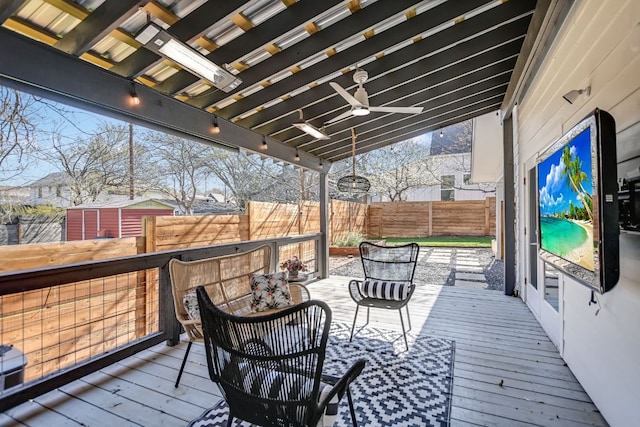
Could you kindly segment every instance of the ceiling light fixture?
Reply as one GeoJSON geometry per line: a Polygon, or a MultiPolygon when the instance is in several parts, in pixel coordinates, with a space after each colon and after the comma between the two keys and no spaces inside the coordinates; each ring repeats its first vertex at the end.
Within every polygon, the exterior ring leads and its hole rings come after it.
{"type": "Polygon", "coordinates": [[[214,116],[213,125],[211,129],[211,133],[216,134],[220,133],[220,128],[218,124],[217,116],[215,114],[214,116]]]}
{"type": "Polygon", "coordinates": [[[322,169],[324,168],[323,161],[324,160],[320,159],[319,164],[319,168],[322,169]]]}
{"type": "Polygon", "coordinates": [[[261,148],[264,150],[268,149],[268,145],[266,141],[266,137],[263,135],[261,148]]]}
{"type": "Polygon", "coordinates": [[[134,105],[139,105],[140,103],[140,99],[138,95],[136,89],[135,84],[132,80],[131,83],[131,94],[130,92],[131,99],[131,103],[134,105]]]}
{"type": "Polygon", "coordinates": [[[305,121],[304,122],[302,109],[299,109],[299,122],[293,123],[293,127],[294,126],[299,129],[313,137],[320,140],[325,140],[330,138],[326,133],[305,121]]]}
{"type": "Polygon", "coordinates": [[[440,130],[440,132],[439,136],[442,138],[444,135],[443,134],[443,130],[440,130]]]}
{"type": "Polygon", "coordinates": [[[296,149],[296,153],[294,159],[296,161],[300,161],[300,158],[299,153],[297,147],[296,149]]]}
{"type": "Polygon", "coordinates": [[[175,62],[197,76],[209,82],[219,89],[225,92],[229,92],[239,86],[242,82],[241,80],[223,68],[215,64],[194,49],[176,39],[160,27],[153,23],[149,23],[135,36],[135,40],[142,44],[148,49],[158,54],[175,62]]]}
{"type": "Polygon", "coordinates": [[[592,87],[588,86],[585,89],[573,90],[563,95],[563,97],[568,103],[573,104],[577,99],[580,95],[585,94],[589,97],[591,88],[592,87]]]}

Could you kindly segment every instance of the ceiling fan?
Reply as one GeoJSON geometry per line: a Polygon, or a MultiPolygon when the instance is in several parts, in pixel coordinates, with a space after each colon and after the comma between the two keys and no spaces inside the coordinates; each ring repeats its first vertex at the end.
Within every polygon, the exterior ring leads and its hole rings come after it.
{"type": "Polygon", "coordinates": [[[329,83],[339,95],[343,97],[351,106],[350,110],[327,121],[329,123],[351,116],[362,116],[367,115],[371,112],[404,113],[407,114],[417,114],[423,112],[423,107],[395,107],[373,106],[369,106],[368,94],[362,85],[368,80],[368,74],[365,70],[357,69],[353,76],[353,80],[359,85],[353,96],[338,84],[334,82],[329,83]]]}

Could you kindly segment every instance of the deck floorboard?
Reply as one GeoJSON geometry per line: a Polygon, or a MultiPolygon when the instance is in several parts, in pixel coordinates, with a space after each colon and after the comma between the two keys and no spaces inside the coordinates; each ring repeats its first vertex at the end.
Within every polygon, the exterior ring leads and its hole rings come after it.
{"type": "MultiPolygon", "coordinates": [[[[456,344],[451,421],[451,426],[603,426],[607,424],[524,303],[520,299],[508,297],[498,291],[424,285],[417,288],[410,306],[412,332],[455,340],[456,344]]],[[[113,426],[117,425],[146,426],[183,426],[217,401],[221,393],[209,379],[202,345],[194,344],[179,387],[173,387],[186,347],[186,341],[175,347],[158,345],[10,410],[0,416],[0,426],[50,427],[55,426],[113,426]]],[[[355,305],[348,295],[346,277],[333,276],[328,279],[310,283],[309,288],[313,298],[326,301],[332,308],[334,321],[352,324],[355,305]]],[[[371,310],[370,326],[401,331],[397,311],[371,310]]],[[[357,324],[362,325],[366,319],[362,309],[357,324]]]]}

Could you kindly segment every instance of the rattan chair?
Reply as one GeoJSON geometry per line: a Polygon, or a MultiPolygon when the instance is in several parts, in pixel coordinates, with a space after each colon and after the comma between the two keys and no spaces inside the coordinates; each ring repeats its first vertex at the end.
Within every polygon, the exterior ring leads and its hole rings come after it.
{"type": "Polygon", "coordinates": [[[408,307],[409,302],[415,290],[413,279],[420,247],[415,243],[398,246],[383,246],[368,242],[362,242],[359,247],[364,273],[364,280],[352,280],[349,284],[349,291],[352,298],[357,303],[350,339],[353,339],[358,310],[362,306],[367,307],[367,321],[363,327],[369,323],[369,314],[370,308],[390,309],[399,311],[405,345],[408,351],[408,345],[402,311],[402,307],[406,309],[408,325],[411,331],[411,324],[408,307]]]}
{"type": "Polygon", "coordinates": [[[214,305],[203,287],[197,287],[197,294],[201,315],[207,361],[210,377],[219,387],[229,409],[228,426],[232,425],[233,419],[239,419],[261,426],[307,426],[328,425],[324,422],[320,424],[326,409],[330,407],[337,413],[337,403],[346,392],[349,398],[352,419],[355,423],[353,406],[348,389],[349,385],[361,372],[365,365],[365,360],[356,361],[332,386],[323,382],[322,372],[331,321],[331,311],[325,303],[318,301],[308,301],[272,314],[254,317],[235,316],[220,310],[214,305]]]}
{"type": "MultiPolygon", "coordinates": [[[[193,261],[181,261],[177,259],[172,259],[169,264],[170,278],[176,318],[181,324],[188,337],[189,341],[175,384],[176,389],[180,382],[193,342],[203,342],[203,334],[199,317],[194,317],[187,309],[185,299],[197,309],[197,300],[195,294],[196,286],[205,286],[214,303],[225,311],[238,315],[254,316],[250,308],[252,300],[249,273],[262,274],[271,272],[271,249],[268,245],[264,245],[247,252],[193,261]]],[[[310,300],[310,294],[308,290],[303,284],[290,283],[291,298],[294,303],[298,303],[310,300]]]]}

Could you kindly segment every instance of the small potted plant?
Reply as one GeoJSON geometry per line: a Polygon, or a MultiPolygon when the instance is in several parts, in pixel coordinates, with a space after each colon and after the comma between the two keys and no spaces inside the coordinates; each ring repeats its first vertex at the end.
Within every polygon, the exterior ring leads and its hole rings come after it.
{"type": "Polygon", "coordinates": [[[288,271],[288,275],[290,279],[296,279],[300,271],[306,271],[306,266],[296,255],[294,257],[283,262],[280,267],[288,271]]]}

